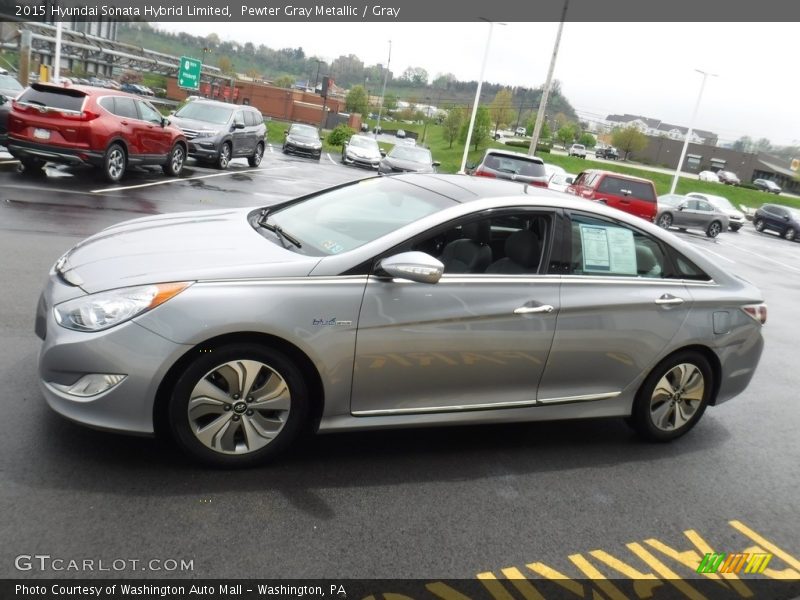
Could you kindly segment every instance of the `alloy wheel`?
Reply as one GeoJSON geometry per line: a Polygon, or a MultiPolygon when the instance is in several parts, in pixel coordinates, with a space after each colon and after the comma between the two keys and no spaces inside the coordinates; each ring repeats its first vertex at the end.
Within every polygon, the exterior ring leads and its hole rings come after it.
{"type": "Polygon", "coordinates": [[[177,175],[182,170],[182,166],[185,158],[183,148],[179,145],[173,150],[171,164],[172,172],[177,175]]]}
{"type": "Polygon", "coordinates": [[[705,379],[701,370],[695,365],[691,363],[680,363],[672,368],[663,375],[656,385],[652,393],[650,401],[650,418],[654,426],[662,431],[671,432],[679,429],[691,420],[695,413],[702,404],[705,390],[705,379]]]}
{"type": "Polygon", "coordinates": [[[107,172],[109,177],[115,181],[121,178],[125,168],[125,159],[123,151],[118,147],[114,146],[109,154],[107,162],[107,172]]]}

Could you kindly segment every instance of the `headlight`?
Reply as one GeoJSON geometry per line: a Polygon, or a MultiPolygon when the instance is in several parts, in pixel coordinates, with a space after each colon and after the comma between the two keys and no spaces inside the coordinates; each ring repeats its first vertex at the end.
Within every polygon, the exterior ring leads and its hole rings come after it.
{"type": "Polygon", "coordinates": [[[215,130],[199,130],[196,135],[195,138],[199,138],[216,137],[220,132],[221,131],[215,130]]]}
{"type": "Polygon", "coordinates": [[[126,321],[165,302],[187,288],[192,282],[178,282],[174,283],[156,284],[124,288],[89,295],[62,303],[54,307],[54,316],[60,326],[77,331],[100,331],[113,327],[126,321]]]}

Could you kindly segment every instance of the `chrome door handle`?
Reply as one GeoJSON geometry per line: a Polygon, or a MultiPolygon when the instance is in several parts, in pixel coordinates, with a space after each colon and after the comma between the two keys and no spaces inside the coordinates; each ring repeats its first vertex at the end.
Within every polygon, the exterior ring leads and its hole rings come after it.
{"type": "Polygon", "coordinates": [[[553,311],[554,307],[550,305],[543,305],[534,307],[527,306],[523,306],[515,309],[513,314],[521,314],[544,313],[549,313],[553,311]]]}
{"type": "Polygon", "coordinates": [[[655,303],[659,305],[676,305],[684,303],[684,299],[670,295],[671,294],[665,294],[655,300],[655,303]]]}

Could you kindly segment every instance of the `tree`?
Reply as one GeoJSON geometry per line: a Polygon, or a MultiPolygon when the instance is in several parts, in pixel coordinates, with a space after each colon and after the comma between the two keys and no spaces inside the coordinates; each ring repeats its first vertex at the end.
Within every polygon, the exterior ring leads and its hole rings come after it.
{"type": "Polygon", "coordinates": [[[387,110],[395,110],[397,107],[397,96],[393,94],[389,93],[384,98],[383,106],[387,110]]]}
{"type": "Polygon", "coordinates": [[[346,97],[345,102],[347,112],[365,114],[368,112],[368,106],[369,100],[365,88],[361,85],[356,85],[351,88],[346,97]]]}
{"type": "Polygon", "coordinates": [[[573,124],[566,124],[560,127],[556,134],[556,138],[565,146],[569,144],[574,141],[576,132],[575,128],[573,124]]]}
{"type": "Polygon", "coordinates": [[[743,136],[736,140],[733,144],[731,149],[742,152],[751,152],[754,146],[753,141],[749,136],[743,136]]]}
{"type": "Polygon", "coordinates": [[[295,78],[290,75],[283,75],[274,80],[273,84],[277,87],[289,89],[293,86],[295,82],[295,78]]]}
{"type": "Polygon", "coordinates": [[[627,160],[630,154],[644,150],[647,146],[648,142],[648,138],[635,127],[628,127],[626,128],[617,128],[612,131],[612,144],[624,153],[624,159],[627,160]]]}
{"type": "Polygon", "coordinates": [[[214,47],[218,46],[220,43],[220,38],[216,33],[212,33],[205,37],[205,42],[207,46],[214,47]]]}
{"type": "Polygon", "coordinates": [[[755,142],[755,146],[757,151],[764,152],[768,152],[772,146],[770,140],[766,138],[761,138],[755,142]]]}
{"type": "Polygon", "coordinates": [[[512,92],[508,89],[504,89],[497,92],[494,99],[489,106],[489,111],[494,125],[495,133],[501,124],[507,124],[513,116],[512,97],[512,92]]]}
{"type": "MultiPolygon", "coordinates": [[[[530,117],[526,124],[526,135],[531,136],[535,127],[538,112],[533,112],[530,117]]],[[[552,134],[546,119],[542,122],[542,127],[540,133],[540,139],[547,139],[551,138],[552,134]]]]}
{"type": "Polygon", "coordinates": [[[444,130],[444,138],[449,144],[449,148],[451,148],[461,129],[464,119],[464,114],[461,108],[452,107],[448,112],[443,124],[444,130]]]}
{"type": "Polygon", "coordinates": [[[251,68],[246,71],[246,75],[252,79],[257,81],[261,79],[261,77],[262,77],[260,73],[257,69],[251,68]]]}
{"type": "Polygon", "coordinates": [[[592,148],[595,147],[597,140],[593,134],[587,132],[583,132],[579,137],[578,142],[588,148],[592,148]]]}
{"type": "MultiPolygon", "coordinates": [[[[472,131],[471,141],[474,145],[474,150],[477,150],[482,142],[490,137],[491,127],[491,118],[487,107],[479,107],[476,114],[476,119],[472,131]]],[[[459,141],[466,142],[469,125],[468,120],[462,128],[459,141]]]]}
{"type": "Polygon", "coordinates": [[[227,56],[222,56],[217,60],[217,65],[224,75],[230,75],[234,73],[233,65],[231,59],[227,56]]]}

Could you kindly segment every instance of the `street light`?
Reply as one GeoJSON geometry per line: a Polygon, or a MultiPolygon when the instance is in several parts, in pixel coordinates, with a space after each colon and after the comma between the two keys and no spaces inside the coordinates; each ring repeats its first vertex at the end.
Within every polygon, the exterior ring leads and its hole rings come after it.
{"type": "Polygon", "coordinates": [[[315,77],[314,91],[316,94],[316,89],[317,87],[320,68],[320,65],[326,63],[324,62],[326,61],[317,59],[316,61],[317,63],[317,69],[315,77]]]}
{"type": "Polygon", "coordinates": [[[390,68],[391,61],[391,57],[392,41],[388,39],[389,47],[389,51],[386,71],[382,90],[378,116],[374,135],[376,138],[380,129],[380,123],[385,94],[390,68]]]}
{"type": "Polygon", "coordinates": [[[681,153],[672,182],[670,190],[670,194],[674,194],[675,192],[679,177],[688,148],[689,142],[692,135],[695,120],[699,107],[706,82],[708,76],[717,77],[716,74],[711,73],[697,69],[695,69],[696,72],[701,73],[703,77],[698,95],[691,118],[689,128],[685,138],[681,153]]]}
{"type": "Polygon", "coordinates": [[[494,24],[505,26],[505,23],[489,21],[485,19],[480,19],[489,23],[490,26],[485,47],[483,60],[479,79],[472,111],[470,121],[467,132],[467,137],[465,145],[460,168],[458,174],[464,174],[472,135],[472,131],[476,117],[484,77],[485,69],[488,58],[494,24]]]}

